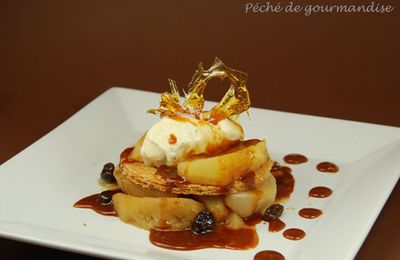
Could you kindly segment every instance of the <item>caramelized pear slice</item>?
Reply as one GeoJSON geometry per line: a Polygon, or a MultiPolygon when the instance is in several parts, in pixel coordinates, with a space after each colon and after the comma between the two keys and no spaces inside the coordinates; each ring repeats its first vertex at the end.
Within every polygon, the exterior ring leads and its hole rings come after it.
{"type": "Polygon", "coordinates": [[[177,168],[178,174],[182,176],[192,183],[208,185],[226,186],[232,183],[242,175],[249,172],[255,171],[261,167],[267,160],[268,154],[265,141],[253,140],[248,140],[218,155],[212,157],[196,158],[178,163],[177,168]]]}
{"type": "Polygon", "coordinates": [[[231,229],[236,229],[247,228],[245,227],[250,228],[250,227],[246,225],[243,219],[235,213],[233,212],[231,212],[227,218],[225,222],[227,227],[231,229]]]}
{"type": "Polygon", "coordinates": [[[264,182],[263,182],[255,189],[243,192],[228,194],[224,200],[226,205],[234,212],[241,217],[244,218],[248,217],[256,213],[263,213],[275,200],[276,193],[277,191],[275,178],[270,174],[269,174],[264,182]]]}
{"type": "Polygon", "coordinates": [[[190,228],[194,219],[199,212],[205,209],[203,204],[194,200],[186,198],[155,198],[145,197],[141,198],[128,195],[122,193],[118,193],[113,196],[113,204],[119,218],[123,221],[148,230],[152,228],[167,228],[171,230],[180,230],[190,228]]]}
{"type": "Polygon", "coordinates": [[[197,199],[199,200],[206,206],[207,210],[211,212],[216,219],[217,221],[221,222],[225,221],[230,213],[230,212],[229,208],[227,208],[222,197],[220,196],[198,196],[197,199]]]}

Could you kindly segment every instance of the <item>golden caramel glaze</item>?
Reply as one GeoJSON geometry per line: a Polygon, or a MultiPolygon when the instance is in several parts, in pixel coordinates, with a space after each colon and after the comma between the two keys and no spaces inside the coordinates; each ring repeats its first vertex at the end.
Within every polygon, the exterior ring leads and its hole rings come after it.
{"type": "Polygon", "coordinates": [[[159,108],[147,110],[148,112],[158,115],[161,117],[175,115],[179,113],[184,113],[191,114],[196,118],[202,119],[214,123],[231,116],[238,115],[248,110],[250,106],[250,97],[246,86],[248,77],[246,73],[227,67],[220,59],[216,58],[214,62],[210,68],[206,70],[203,68],[202,63],[200,63],[188,86],[188,92],[182,106],[180,103],[180,95],[175,81],[170,79],[169,82],[170,88],[170,92],[164,92],[161,96],[159,108]],[[231,84],[230,87],[220,102],[209,111],[203,111],[205,99],[204,98],[204,91],[209,79],[218,78],[223,79],[228,78],[231,84]]]}

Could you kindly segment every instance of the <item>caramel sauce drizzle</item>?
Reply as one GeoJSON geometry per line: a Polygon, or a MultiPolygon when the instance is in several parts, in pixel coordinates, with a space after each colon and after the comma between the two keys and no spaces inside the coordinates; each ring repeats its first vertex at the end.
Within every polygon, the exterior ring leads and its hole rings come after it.
{"type": "Polygon", "coordinates": [[[330,196],[333,192],[330,188],[323,186],[318,186],[313,188],[309,191],[309,195],[310,197],[319,198],[325,198],[330,196]]]}
{"type": "Polygon", "coordinates": [[[286,225],[283,221],[278,218],[278,219],[270,221],[269,222],[269,228],[268,226],[269,232],[278,232],[282,230],[286,227],[286,225]]]}
{"type": "Polygon", "coordinates": [[[277,187],[276,201],[284,201],[288,199],[294,190],[295,180],[292,174],[291,175],[292,169],[286,166],[280,166],[279,164],[275,163],[271,170],[271,174],[275,177],[276,181],[277,187]]]}
{"type": "Polygon", "coordinates": [[[297,213],[302,217],[308,219],[313,219],[318,217],[324,213],[319,209],[313,208],[303,208],[297,213]]]}
{"type": "Polygon", "coordinates": [[[254,228],[250,228],[230,229],[223,226],[213,232],[202,235],[196,235],[190,230],[173,231],[162,229],[150,229],[150,240],[152,244],[164,248],[176,250],[192,250],[206,248],[246,249],[253,248],[258,244],[258,235],[254,228]]]}
{"type": "Polygon", "coordinates": [[[339,167],[333,163],[331,162],[322,162],[318,164],[316,168],[317,168],[318,171],[326,173],[335,173],[339,171],[339,167]]]}
{"type": "Polygon", "coordinates": [[[276,251],[270,250],[264,250],[259,252],[254,256],[254,260],[285,260],[285,257],[280,253],[276,251]]]}
{"type": "Polygon", "coordinates": [[[288,154],[283,158],[286,163],[291,164],[299,164],[304,163],[308,161],[308,158],[305,156],[301,154],[288,154]]]}
{"type": "MultiPolygon", "coordinates": [[[[83,198],[76,202],[73,206],[76,208],[86,208],[91,209],[98,213],[99,214],[109,216],[117,216],[116,212],[112,203],[107,205],[103,205],[99,203],[98,202],[98,198],[99,194],[98,193],[96,194],[90,195],[83,198]]],[[[113,190],[113,193],[123,192],[119,189],[117,190],[113,190]]]]}
{"type": "Polygon", "coordinates": [[[288,229],[283,232],[283,236],[288,239],[291,240],[299,240],[305,237],[306,234],[305,233],[303,230],[296,228],[292,228],[288,229]]]}

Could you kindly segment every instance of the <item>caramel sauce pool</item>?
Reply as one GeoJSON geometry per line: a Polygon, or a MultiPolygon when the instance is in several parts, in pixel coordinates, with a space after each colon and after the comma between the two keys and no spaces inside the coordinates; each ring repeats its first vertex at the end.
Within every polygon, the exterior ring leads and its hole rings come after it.
{"type": "Polygon", "coordinates": [[[192,250],[206,248],[244,249],[254,248],[258,243],[258,237],[255,228],[243,228],[235,230],[222,227],[213,232],[201,235],[194,234],[191,230],[173,231],[158,229],[150,229],[150,240],[152,244],[163,248],[177,250],[192,250]]]}
{"type": "Polygon", "coordinates": [[[270,250],[264,250],[259,252],[254,256],[254,260],[285,260],[285,257],[280,253],[276,251],[270,250]]]}
{"type": "Polygon", "coordinates": [[[323,186],[313,187],[309,192],[309,196],[311,197],[318,198],[325,198],[330,196],[333,192],[330,188],[323,186]]]}
{"type": "Polygon", "coordinates": [[[339,167],[335,164],[331,162],[320,162],[316,167],[318,171],[326,173],[335,173],[339,171],[339,167]]]}
{"type": "Polygon", "coordinates": [[[283,159],[286,163],[291,164],[299,164],[304,163],[308,161],[308,158],[305,156],[301,154],[287,154],[283,159]]]}
{"type": "Polygon", "coordinates": [[[282,230],[286,227],[286,224],[278,218],[278,219],[271,221],[269,221],[269,228],[268,226],[269,232],[278,232],[282,230]]]}
{"type": "Polygon", "coordinates": [[[303,230],[296,228],[291,228],[289,229],[288,229],[283,232],[283,236],[288,239],[291,240],[299,240],[305,237],[305,232],[303,230]]]}
{"type": "Polygon", "coordinates": [[[319,209],[313,208],[303,208],[297,213],[302,217],[308,219],[313,219],[318,217],[324,213],[319,209]]]}
{"type": "MultiPolygon", "coordinates": [[[[102,215],[111,216],[117,216],[114,207],[112,203],[108,205],[103,205],[99,203],[98,202],[98,198],[99,194],[94,194],[83,198],[76,202],[73,206],[76,208],[86,208],[91,209],[98,213],[102,215]]],[[[114,190],[113,193],[117,193],[122,191],[121,190],[114,190]]]]}

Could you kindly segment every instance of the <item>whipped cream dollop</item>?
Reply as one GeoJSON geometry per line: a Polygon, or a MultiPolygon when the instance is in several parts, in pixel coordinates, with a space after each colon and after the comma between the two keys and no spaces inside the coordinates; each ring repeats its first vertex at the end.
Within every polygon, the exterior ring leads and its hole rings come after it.
{"type": "Polygon", "coordinates": [[[145,164],[158,167],[162,165],[173,166],[193,155],[206,154],[212,154],[222,150],[239,141],[243,139],[243,129],[238,123],[228,118],[221,120],[216,125],[206,121],[184,116],[164,116],[162,119],[150,128],[146,135],[141,148],[141,155],[145,164]]]}

